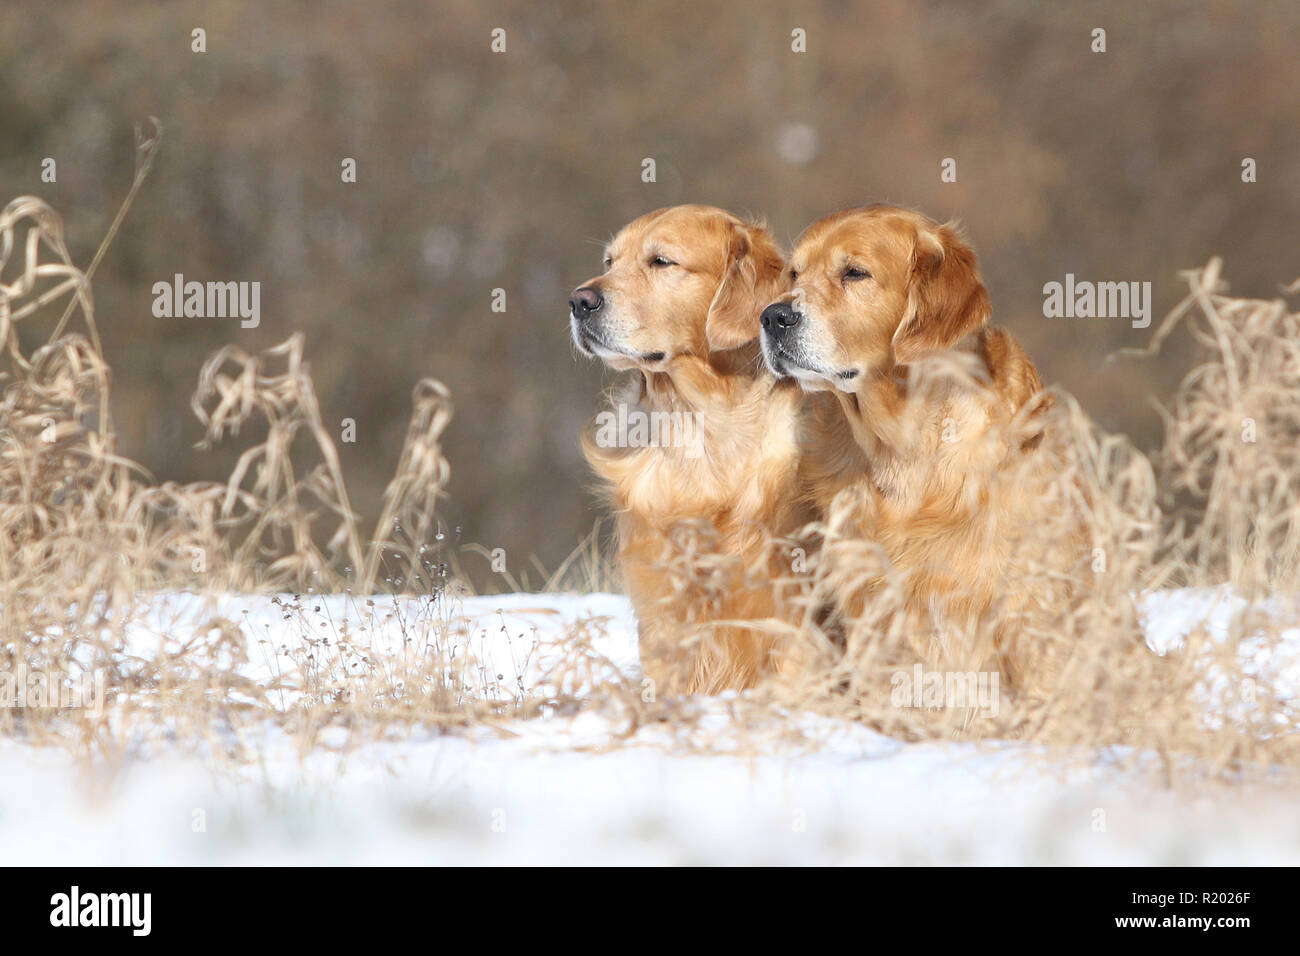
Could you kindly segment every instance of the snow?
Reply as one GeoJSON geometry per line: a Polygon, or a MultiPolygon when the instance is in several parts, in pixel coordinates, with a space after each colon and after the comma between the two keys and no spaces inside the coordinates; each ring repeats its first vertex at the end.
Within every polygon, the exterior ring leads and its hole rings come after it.
{"type": "MultiPolygon", "coordinates": [[[[795,746],[773,731],[757,749],[727,719],[728,697],[695,701],[723,745],[704,755],[676,746],[663,727],[645,727],[614,747],[619,720],[592,712],[551,716],[450,734],[422,731],[353,748],[341,728],[303,756],[296,740],[273,728],[248,741],[258,759],[236,763],[175,747],[87,763],[60,749],[0,738],[0,865],[233,864],[1295,864],[1300,862],[1300,821],[1291,787],[1246,785],[1171,792],[1105,758],[1054,764],[1025,744],[903,743],[847,722],[790,714],[819,747],[795,746]],[[736,737],[735,754],[723,753],[729,734],[736,737]]],[[[507,698],[518,681],[546,681],[564,636],[586,625],[605,668],[630,672],[636,668],[635,619],[620,595],[516,595],[464,598],[442,614],[459,657],[487,691],[507,698]]],[[[182,628],[218,613],[257,637],[245,673],[262,680],[296,665],[288,646],[304,631],[348,634],[349,651],[375,658],[400,654],[404,638],[420,637],[438,618],[415,599],[304,597],[293,613],[263,597],[158,595],[122,650],[143,658],[166,650],[182,628]]],[[[1202,620],[1221,638],[1236,607],[1230,594],[1171,592],[1148,599],[1144,607],[1150,644],[1168,649],[1202,620]]],[[[1295,679],[1300,634],[1289,633],[1283,646],[1248,651],[1295,679]]]]}

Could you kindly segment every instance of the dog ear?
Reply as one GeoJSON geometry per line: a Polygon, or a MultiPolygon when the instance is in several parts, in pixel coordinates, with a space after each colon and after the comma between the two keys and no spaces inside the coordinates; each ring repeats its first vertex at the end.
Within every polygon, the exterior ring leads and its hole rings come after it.
{"type": "Polygon", "coordinates": [[[979,275],[973,251],[952,227],[945,225],[934,231],[919,231],[914,252],[907,308],[904,319],[893,336],[892,347],[896,364],[906,365],[926,355],[951,348],[990,319],[991,308],[987,292],[979,275]]]}
{"type": "Polygon", "coordinates": [[[760,225],[735,222],[730,225],[728,256],[724,275],[708,311],[705,329],[708,345],[713,350],[734,349],[757,339],[760,333],[760,317],[762,310],[784,291],[781,285],[785,267],[784,257],[769,232],[760,225]]]}

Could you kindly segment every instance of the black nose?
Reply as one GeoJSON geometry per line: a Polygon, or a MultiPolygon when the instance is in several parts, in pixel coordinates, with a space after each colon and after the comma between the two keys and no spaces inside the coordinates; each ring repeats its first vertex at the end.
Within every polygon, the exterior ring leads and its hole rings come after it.
{"type": "Polygon", "coordinates": [[[577,288],[570,298],[569,303],[572,315],[580,320],[584,320],[600,310],[604,304],[603,296],[599,290],[590,286],[577,288]]]}
{"type": "Polygon", "coordinates": [[[765,308],[760,317],[761,326],[766,330],[774,331],[778,333],[798,324],[802,318],[801,314],[795,311],[791,305],[784,303],[775,303],[765,308]]]}

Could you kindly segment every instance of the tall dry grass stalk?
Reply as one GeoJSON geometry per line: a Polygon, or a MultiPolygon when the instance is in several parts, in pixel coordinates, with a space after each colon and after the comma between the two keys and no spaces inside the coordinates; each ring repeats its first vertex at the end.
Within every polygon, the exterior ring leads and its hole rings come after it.
{"type": "MultiPolygon", "coordinates": [[[[684,746],[711,746],[699,703],[658,700],[598,652],[599,622],[581,622],[542,673],[490,675],[474,659],[438,512],[449,471],[440,440],[452,413],[448,391],[433,379],[418,383],[402,453],[373,533],[364,535],[345,486],[336,445],[322,419],[300,335],[257,355],[228,345],[203,364],[192,404],[210,445],[250,431],[265,437],[245,450],[225,482],[159,483],[117,452],[109,412],[110,371],[103,360],[89,280],[71,261],[56,214],[40,200],[22,196],[0,212],[0,332],[5,354],[0,399],[0,671],[103,675],[112,706],[96,720],[72,719],[60,711],[0,708],[0,731],[33,740],[64,741],[93,754],[125,750],[151,729],[177,740],[223,742],[223,752],[243,756],[234,725],[271,722],[311,749],[328,726],[379,734],[416,725],[442,728],[597,707],[617,716],[625,734],[652,723],[684,746]],[[205,598],[197,611],[158,621],[159,590],[204,596],[273,591],[293,646],[272,647],[245,621],[205,598]],[[45,343],[25,352],[17,330],[51,324],[45,343]],[[259,653],[275,661],[270,677],[251,679],[246,664],[259,653]],[[157,652],[140,652],[140,631],[157,637],[157,652]],[[405,592],[405,602],[376,600],[374,591],[405,592]],[[342,594],[343,620],[325,597],[342,594]]],[[[799,541],[772,542],[773,549],[805,548],[809,564],[783,582],[806,612],[796,635],[817,665],[802,679],[775,681],[726,704],[741,735],[798,734],[804,712],[855,719],[901,739],[1016,740],[1119,754],[1159,754],[1170,775],[1188,766],[1234,776],[1249,767],[1300,765],[1294,692],[1268,663],[1282,630],[1293,622],[1300,539],[1300,317],[1281,303],[1230,298],[1221,289],[1218,260],[1187,276],[1190,292],[1153,337],[1153,351],[1183,321],[1206,352],[1166,412],[1166,442],[1154,459],[1097,427],[1068,395],[1057,395],[1042,451],[1062,463],[1041,522],[1025,531],[1023,580],[1050,599],[1025,618],[1025,629],[1051,677],[1032,695],[1003,687],[990,714],[975,706],[910,707],[894,698],[898,677],[928,663],[902,607],[903,587],[880,547],[855,535],[848,515],[835,510],[799,541]],[[1160,657],[1143,644],[1139,608],[1144,597],[1173,585],[1235,588],[1240,596],[1223,634],[1195,621],[1180,651],[1160,657]],[[870,584],[873,598],[852,618],[824,613],[836,593],[870,584]],[[1087,546],[1065,564],[1036,560],[1047,544],[1081,532],[1087,546]]],[[[598,528],[548,584],[593,589],[613,586],[598,528]]],[[[695,558],[688,533],[674,571],[693,584],[716,577],[719,568],[695,558]]],[[[147,172],[157,140],[144,140],[133,192],[147,172]]]]}
{"type": "MultiPolygon", "coordinates": [[[[1184,551],[1186,580],[1195,584],[1229,583],[1254,595],[1273,589],[1294,590],[1300,583],[1300,317],[1281,300],[1265,301],[1229,297],[1221,275],[1222,261],[1215,257],[1205,269],[1184,273],[1191,292],[1159,326],[1145,355],[1158,354],[1161,345],[1179,325],[1185,325],[1208,358],[1186,376],[1170,410],[1163,410],[1167,435],[1158,463],[1164,488],[1177,518],[1186,529],[1175,541],[1184,551]]],[[[1300,291],[1300,282],[1287,291],[1300,291]]]]}
{"type": "MultiPolygon", "coordinates": [[[[265,437],[245,450],[226,482],[156,483],[141,466],[117,454],[110,416],[110,373],[102,355],[88,278],[71,262],[57,214],[38,198],[21,197],[0,211],[0,327],[6,363],[0,380],[0,675],[30,677],[50,693],[88,673],[99,677],[114,707],[94,721],[71,717],[54,708],[0,707],[0,731],[110,746],[128,732],[123,714],[152,715],[198,727],[242,713],[318,728],[353,711],[441,724],[511,710],[518,700],[477,694],[456,630],[436,516],[449,473],[440,440],[452,414],[448,391],[433,379],[419,383],[397,474],[387,491],[379,524],[367,539],[348,498],[335,443],[323,423],[300,334],[257,355],[229,345],[204,363],[192,404],[210,445],[251,429],[265,437]],[[197,613],[158,623],[158,590],[198,594],[285,592],[284,619],[291,622],[304,611],[303,593],[370,594],[378,589],[414,592],[417,603],[376,609],[374,600],[357,600],[331,640],[303,631],[301,646],[284,651],[303,659],[292,680],[248,681],[245,671],[256,635],[203,603],[197,613]],[[370,641],[396,627],[402,646],[381,661],[366,653],[370,641]],[[54,327],[47,340],[28,354],[21,345],[19,323],[31,334],[43,321],[54,327]],[[291,454],[301,433],[317,461],[303,466],[291,454]],[[141,654],[140,633],[157,638],[160,651],[141,654]]],[[[133,197],[152,161],[155,139],[142,141],[133,197]]],[[[109,233],[119,226],[130,196],[109,233]]]]}

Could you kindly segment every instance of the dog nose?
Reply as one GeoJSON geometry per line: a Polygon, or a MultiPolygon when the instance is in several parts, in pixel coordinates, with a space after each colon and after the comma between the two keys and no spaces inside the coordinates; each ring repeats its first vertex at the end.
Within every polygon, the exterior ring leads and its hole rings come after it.
{"type": "Polygon", "coordinates": [[[782,303],[774,303],[766,308],[761,314],[760,319],[762,327],[766,330],[775,330],[779,332],[798,324],[802,318],[801,314],[795,311],[790,304],[782,303]]]}
{"type": "Polygon", "coordinates": [[[604,304],[603,296],[599,290],[591,286],[576,288],[569,301],[571,313],[580,320],[584,320],[600,310],[604,304]]]}

